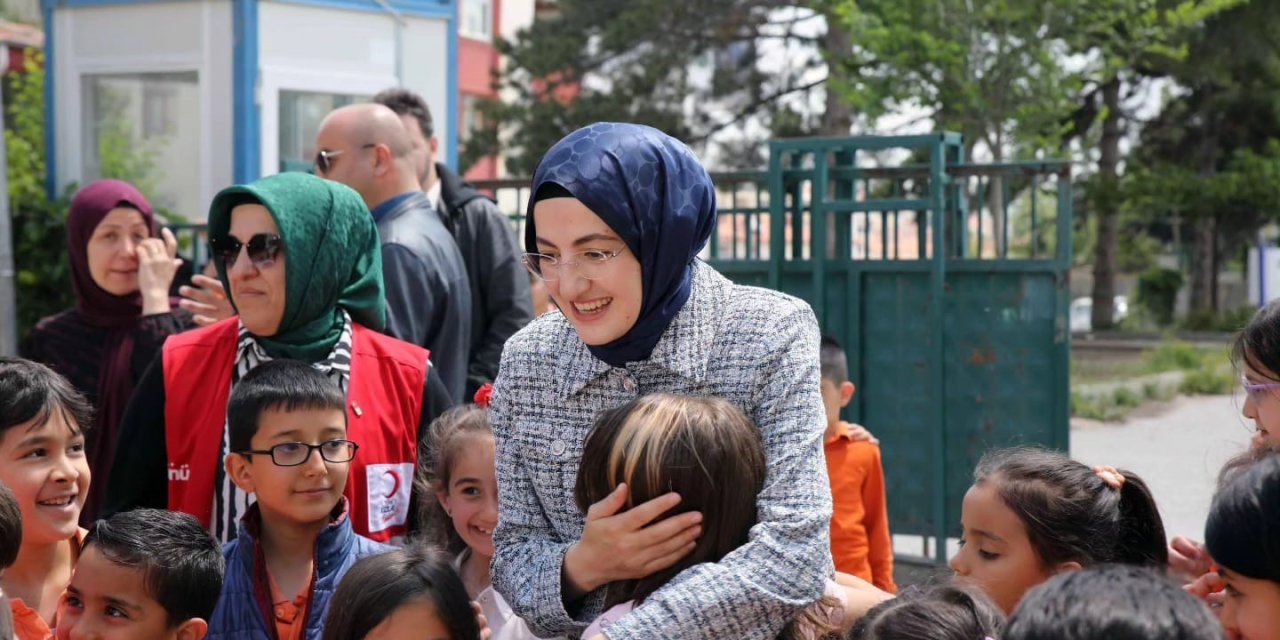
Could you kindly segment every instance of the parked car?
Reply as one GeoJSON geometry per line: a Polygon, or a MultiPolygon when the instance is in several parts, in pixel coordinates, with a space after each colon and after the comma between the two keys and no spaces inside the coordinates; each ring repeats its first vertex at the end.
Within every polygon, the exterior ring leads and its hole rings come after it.
{"type": "MultiPolygon", "coordinates": [[[[1069,312],[1070,329],[1072,333],[1087,333],[1092,331],[1092,297],[1081,297],[1075,299],[1070,303],[1069,312]]],[[[1129,316],[1127,296],[1117,294],[1114,298],[1113,309],[1113,323],[1118,324],[1129,316]]]]}

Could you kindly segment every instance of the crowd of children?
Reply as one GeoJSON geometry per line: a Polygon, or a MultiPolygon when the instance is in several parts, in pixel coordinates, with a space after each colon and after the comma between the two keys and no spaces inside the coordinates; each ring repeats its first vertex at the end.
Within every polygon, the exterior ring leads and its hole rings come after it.
{"type": "MultiPolygon", "coordinates": [[[[240,379],[228,401],[226,477],[255,498],[235,539],[221,549],[197,519],[154,508],[120,512],[83,530],[77,523],[91,483],[84,442],[92,411],[83,397],[51,369],[22,359],[0,358],[0,613],[0,640],[57,638],[168,639],[232,638],[352,640],[413,638],[523,640],[535,637],[489,581],[498,509],[494,440],[484,388],[472,404],[452,410],[435,421],[416,478],[421,494],[436,497],[418,505],[421,536],[404,547],[387,546],[354,533],[343,493],[359,444],[348,440],[344,395],[329,377],[306,364],[285,360],[265,362],[240,379]]],[[[1276,640],[1280,635],[1280,377],[1280,303],[1265,307],[1239,336],[1234,353],[1247,393],[1243,411],[1258,428],[1250,449],[1227,465],[1208,516],[1203,544],[1177,536],[1170,545],[1152,492],[1136,472],[1081,464],[1061,453],[1035,448],[995,449],[980,459],[962,505],[960,550],[951,560],[954,579],[896,592],[880,455],[875,439],[838,416],[853,394],[843,349],[829,338],[821,348],[822,391],[827,411],[826,449],[834,499],[831,538],[836,571],[823,596],[784,629],[781,638],[993,640],[1209,639],[1276,640]]],[[[722,399],[661,394],[645,396],[599,415],[585,445],[573,493],[582,511],[611,496],[625,495],[625,509],[676,491],[682,501],[666,515],[695,511],[703,514],[700,537],[673,563],[642,578],[609,584],[605,611],[582,637],[609,637],[609,626],[661,588],[733,553],[750,539],[757,520],[755,497],[768,481],[760,431],[739,408],[722,399]]]]}

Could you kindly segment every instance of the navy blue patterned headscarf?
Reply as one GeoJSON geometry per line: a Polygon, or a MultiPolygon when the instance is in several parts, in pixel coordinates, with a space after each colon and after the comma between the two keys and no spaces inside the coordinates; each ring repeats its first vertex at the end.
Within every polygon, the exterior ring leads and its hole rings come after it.
{"type": "MultiPolygon", "coordinates": [[[[641,264],[643,301],[636,323],[625,335],[607,344],[589,347],[594,356],[615,367],[648,359],[662,335],[689,298],[695,259],[708,240],[716,221],[715,189],[707,172],[687,146],[655,128],[627,123],[597,123],[571,133],[547,151],[534,174],[531,193],[535,195],[544,184],[557,184],[595,213],[622,239],[641,264]]],[[[527,252],[537,252],[533,210],[536,198],[529,199],[525,241],[527,252]]]]}

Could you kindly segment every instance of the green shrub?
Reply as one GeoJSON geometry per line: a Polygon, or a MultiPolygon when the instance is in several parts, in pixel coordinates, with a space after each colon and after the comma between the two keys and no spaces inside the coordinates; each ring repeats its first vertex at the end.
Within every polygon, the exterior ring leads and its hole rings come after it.
{"type": "Polygon", "coordinates": [[[1179,370],[1196,370],[1202,368],[1204,364],[1204,353],[1189,343],[1178,341],[1166,341],[1156,348],[1144,353],[1143,358],[1148,372],[1155,373],[1179,370]]]}
{"type": "Polygon", "coordinates": [[[1229,394],[1236,385],[1236,379],[1229,370],[1215,369],[1202,369],[1187,373],[1180,386],[1181,393],[1189,395],[1218,395],[1229,394]]]}
{"type": "Polygon", "coordinates": [[[1181,328],[1188,331],[1223,332],[1235,333],[1239,331],[1244,327],[1257,311],[1257,307],[1247,306],[1238,309],[1214,312],[1210,311],[1201,311],[1189,313],[1187,317],[1181,324],[1181,328]]]}
{"type": "Polygon", "coordinates": [[[1126,387],[1119,387],[1114,390],[1112,399],[1115,405],[1122,408],[1134,408],[1138,406],[1142,403],[1143,399],[1139,394],[1126,387]]]}
{"type": "Polygon", "coordinates": [[[1183,285],[1183,274],[1176,270],[1153,267],[1142,272],[1138,280],[1137,303],[1148,312],[1159,326],[1170,326],[1173,322],[1174,310],[1177,294],[1183,285]]]}

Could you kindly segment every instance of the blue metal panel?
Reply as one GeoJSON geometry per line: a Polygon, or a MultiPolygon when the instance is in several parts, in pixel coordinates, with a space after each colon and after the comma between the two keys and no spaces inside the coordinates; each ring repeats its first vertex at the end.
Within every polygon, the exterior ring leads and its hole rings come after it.
{"type": "MultiPolygon", "coordinates": [[[[452,0],[387,0],[387,4],[403,15],[415,17],[440,18],[453,18],[456,14],[456,2],[452,0]]],[[[281,3],[322,7],[376,13],[386,13],[385,9],[372,0],[273,0],[281,3]]]]}
{"type": "Polygon", "coordinates": [[[45,186],[48,197],[53,200],[58,194],[57,171],[56,122],[54,69],[55,53],[53,32],[55,0],[42,0],[42,17],[45,42],[44,51],[45,64],[44,93],[45,142],[46,166],[45,186]]]}
{"type": "Polygon", "coordinates": [[[461,173],[463,168],[458,166],[458,148],[460,139],[459,130],[459,45],[458,20],[456,11],[449,16],[447,27],[448,47],[447,52],[446,123],[449,138],[446,165],[461,173]]]}
{"type": "Polygon", "coordinates": [[[233,58],[233,88],[234,154],[233,180],[240,185],[261,178],[261,153],[260,110],[256,100],[259,58],[258,5],[257,0],[232,0],[234,49],[233,58]]]}

